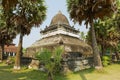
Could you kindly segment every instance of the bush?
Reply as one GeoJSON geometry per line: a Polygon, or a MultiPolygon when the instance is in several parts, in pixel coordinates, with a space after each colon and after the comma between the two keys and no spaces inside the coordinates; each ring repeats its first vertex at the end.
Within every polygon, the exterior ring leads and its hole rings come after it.
{"type": "Polygon", "coordinates": [[[62,58],[61,56],[63,51],[63,48],[61,47],[56,47],[58,48],[54,48],[56,49],[52,52],[46,49],[42,49],[44,50],[40,52],[38,54],[37,52],[36,58],[41,62],[45,64],[44,68],[45,66],[45,69],[47,69],[47,74],[49,79],[50,77],[50,80],[53,80],[53,76],[54,74],[59,72],[61,67],[61,63],[60,62],[62,58]]]}
{"type": "Polygon", "coordinates": [[[15,58],[13,57],[8,57],[7,62],[6,60],[6,64],[11,65],[9,64],[14,64],[15,62],[15,58]]]}
{"type": "Polygon", "coordinates": [[[102,62],[103,66],[108,66],[110,63],[110,56],[103,56],[102,58],[102,62]]]}

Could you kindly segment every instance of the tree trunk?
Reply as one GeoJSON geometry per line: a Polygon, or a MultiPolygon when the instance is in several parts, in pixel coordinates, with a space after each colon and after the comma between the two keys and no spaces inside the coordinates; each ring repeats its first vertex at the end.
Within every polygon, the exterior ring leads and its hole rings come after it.
{"type": "Polygon", "coordinates": [[[20,68],[20,60],[22,52],[22,44],[23,38],[23,34],[20,34],[19,42],[18,46],[17,51],[15,62],[14,69],[19,70],[20,68]]]}
{"type": "Polygon", "coordinates": [[[113,57],[111,47],[110,48],[110,60],[111,62],[110,63],[114,62],[113,61],[113,57]]]}
{"type": "Polygon", "coordinates": [[[4,44],[1,44],[1,49],[0,58],[1,62],[3,60],[4,48],[4,44]]]}
{"type": "Polygon", "coordinates": [[[117,49],[115,49],[115,55],[117,59],[117,61],[120,59],[119,56],[117,49]]]}
{"type": "Polygon", "coordinates": [[[101,57],[105,55],[106,50],[104,45],[102,43],[101,47],[102,53],[101,52],[101,57]]]}
{"type": "Polygon", "coordinates": [[[2,62],[2,49],[0,47],[0,62],[2,62]]]}
{"type": "Polygon", "coordinates": [[[90,24],[91,28],[92,42],[93,54],[94,58],[94,62],[95,68],[100,69],[98,68],[102,68],[102,64],[99,51],[98,48],[96,39],[95,34],[94,25],[93,24],[93,20],[91,18],[90,24]]]}
{"type": "Polygon", "coordinates": [[[48,80],[54,80],[51,72],[48,72],[48,80]]]}

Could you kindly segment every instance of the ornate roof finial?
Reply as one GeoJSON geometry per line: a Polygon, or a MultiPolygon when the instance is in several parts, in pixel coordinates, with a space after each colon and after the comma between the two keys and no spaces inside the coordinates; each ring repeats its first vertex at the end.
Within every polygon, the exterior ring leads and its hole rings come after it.
{"type": "Polygon", "coordinates": [[[58,14],[62,14],[63,13],[59,10],[58,14]]]}

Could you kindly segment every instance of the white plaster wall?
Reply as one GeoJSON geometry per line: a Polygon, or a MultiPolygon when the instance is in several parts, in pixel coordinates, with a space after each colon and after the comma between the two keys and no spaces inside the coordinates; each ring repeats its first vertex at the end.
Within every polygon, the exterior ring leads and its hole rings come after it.
{"type": "Polygon", "coordinates": [[[58,30],[53,32],[47,33],[49,34],[42,35],[42,39],[43,38],[51,36],[58,34],[62,34],[71,36],[79,38],[79,35],[77,34],[72,33],[64,31],[65,30],[60,29],[58,30]]]}

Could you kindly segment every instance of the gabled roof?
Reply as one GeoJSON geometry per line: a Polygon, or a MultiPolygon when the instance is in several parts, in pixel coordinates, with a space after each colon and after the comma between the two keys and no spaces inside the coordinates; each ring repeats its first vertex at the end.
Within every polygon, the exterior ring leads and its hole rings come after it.
{"type": "Polygon", "coordinates": [[[4,47],[4,51],[7,52],[12,52],[17,53],[17,46],[16,48],[15,44],[11,44],[9,45],[5,45],[4,47]]]}

